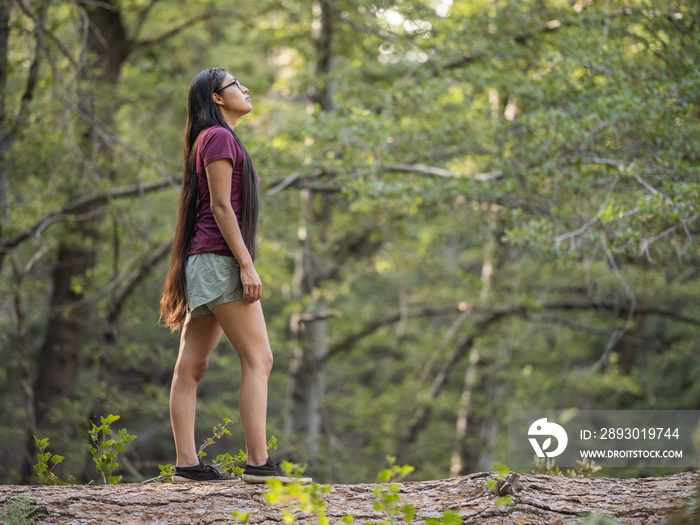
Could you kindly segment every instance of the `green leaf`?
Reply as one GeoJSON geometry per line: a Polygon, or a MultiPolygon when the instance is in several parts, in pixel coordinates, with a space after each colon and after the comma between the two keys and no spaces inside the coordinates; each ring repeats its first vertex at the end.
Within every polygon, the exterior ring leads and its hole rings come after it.
{"type": "Polygon", "coordinates": [[[388,469],[383,469],[385,470],[380,471],[378,475],[379,481],[382,483],[386,483],[390,481],[392,476],[392,471],[388,469]]]}
{"type": "Polygon", "coordinates": [[[442,518],[442,522],[446,525],[462,525],[463,521],[462,517],[457,514],[453,512],[448,510],[443,514],[442,518]]]}
{"type": "Polygon", "coordinates": [[[109,425],[119,420],[121,416],[117,415],[110,414],[105,418],[101,418],[101,422],[105,425],[109,425]]]}

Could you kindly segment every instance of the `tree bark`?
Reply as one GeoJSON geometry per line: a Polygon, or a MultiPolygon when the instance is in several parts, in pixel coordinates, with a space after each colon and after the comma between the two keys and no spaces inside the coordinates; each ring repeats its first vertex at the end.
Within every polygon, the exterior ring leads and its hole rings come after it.
{"type": "MultiPolygon", "coordinates": [[[[668,517],[695,498],[699,473],[690,472],[655,478],[631,479],[597,478],[572,478],[520,474],[519,488],[510,505],[497,505],[497,498],[486,485],[496,474],[484,472],[457,478],[399,484],[398,497],[415,505],[415,524],[430,518],[439,518],[448,510],[459,515],[464,525],[560,525],[581,523],[592,513],[615,518],[617,525],[675,525],[697,523],[698,509],[690,510],[687,521],[668,517]]],[[[134,523],[200,525],[218,523],[234,523],[231,512],[249,513],[249,524],[282,523],[280,510],[264,502],[265,486],[248,485],[240,482],[227,483],[153,484],[129,484],[90,486],[0,486],[0,504],[6,509],[13,499],[22,496],[30,498],[47,517],[40,519],[40,523],[111,524],[134,523]]],[[[388,516],[373,508],[375,483],[351,485],[332,485],[330,493],[321,495],[330,523],[338,523],[345,515],[352,515],[358,524],[383,522],[388,516]]],[[[314,517],[307,513],[295,512],[298,523],[314,523],[314,517]]]]}

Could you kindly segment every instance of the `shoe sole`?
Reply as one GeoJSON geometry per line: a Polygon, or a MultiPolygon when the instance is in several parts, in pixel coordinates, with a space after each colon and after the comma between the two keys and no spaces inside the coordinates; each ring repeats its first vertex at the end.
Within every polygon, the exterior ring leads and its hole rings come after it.
{"type": "Polygon", "coordinates": [[[304,483],[311,483],[313,478],[293,478],[282,476],[276,476],[272,475],[268,476],[262,476],[246,474],[244,473],[241,477],[244,482],[251,484],[260,484],[265,483],[269,480],[277,480],[283,483],[291,483],[295,482],[304,483]]]}
{"type": "Polygon", "coordinates": [[[200,480],[196,480],[177,475],[173,475],[171,479],[173,483],[215,483],[236,482],[240,482],[241,480],[240,478],[228,479],[220,479],[200,480]]]}

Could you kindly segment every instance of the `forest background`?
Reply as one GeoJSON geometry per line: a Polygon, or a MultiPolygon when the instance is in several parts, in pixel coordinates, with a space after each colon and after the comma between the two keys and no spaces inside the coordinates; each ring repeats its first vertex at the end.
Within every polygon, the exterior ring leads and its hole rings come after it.
{"type": "MultiPolygon", "coordinates": [[[[309,464],[308,472],[321,482],[374,481],[388,454],[416,467],[415,480],[490,470],[495,462],[506,463],[508,409],[699,409],[700,231],[700,3],[687,0],[256,0],[11,0],[0,7],[0,472],[5,482],[36,482],[34,435],[51,438],[50,450],[68,457],[55,471],[84,481],[95,478],[86,449],[88,423],[112,412],[136,439],[122,461],[126,480],[157,476],[159,464],[175,462],[166,401],[179,338],[158,326],[158,302],[168,262],[182,173],[182,144],[189,82],[200,69],[223,66],[250,89],[254,110],[235,128],[257,164],[262,205],[258,269],[275,364],[270,384],[269,431],[282,445],[275,456],[309,464]]],[[[237,420],[238,362],[232,347],[223,339],[200,388],[197,437],[201,443],[225,416],[237,420]]],[[[216,447],[235,454],[244,445],[239,425],[216,447]]],[[[618,477],[661,474],[651,468],[600,471],[618,477]]]]}

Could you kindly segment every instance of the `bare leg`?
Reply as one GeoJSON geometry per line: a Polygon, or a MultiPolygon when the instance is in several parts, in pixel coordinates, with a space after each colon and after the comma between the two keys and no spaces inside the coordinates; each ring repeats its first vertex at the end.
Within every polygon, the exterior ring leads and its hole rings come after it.
{"type": "Polygon", "coordinates": [[[177,466],[184,467],[196,466],[199,462],[195,442],[194,432],[197,394],[197,387],[207,368],[209,357],[221,338],[222,328],[214,317],[206,318],[193,318],[188,314],[181,333],[179,353],[173,377],[170,396],[170,415],[177,455],[177,466]]]}
{"type": "Polygon", "coordinates": [[[268,338],[266,326],[260,300],[248,305],[241,300],[223,304],[212,309],[219,323],[234,347],[240,359],[242,373],[239,400],[239,407],[249,465],[262,465],[268,460],[266,430],[268,381],[272,367],[273,359],[268,338]]]}

